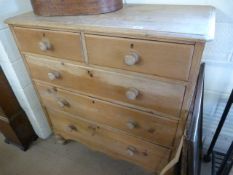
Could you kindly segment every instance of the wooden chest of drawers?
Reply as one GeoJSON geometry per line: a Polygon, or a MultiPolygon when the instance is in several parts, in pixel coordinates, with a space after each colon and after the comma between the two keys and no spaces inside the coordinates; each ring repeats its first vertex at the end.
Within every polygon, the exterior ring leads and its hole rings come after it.
{"type": "Polygon", "coordinates": [[[123,9],[114,13],[94,16],[48,17],[38,17],[29,13],[6,20],[11,28],[29,71],[55,134],[60,138],[76,140],[92,148],[118,158],[130,161],[156,173],[161,173],[163,169],[179,155],[179,146],[182,141],[186,120],[192,99],[199,70],[202,54],[206,41],[213,39],[214,27],[214,8],[207,6],[176,6],[154,5],[126,5],[123,9]]]}

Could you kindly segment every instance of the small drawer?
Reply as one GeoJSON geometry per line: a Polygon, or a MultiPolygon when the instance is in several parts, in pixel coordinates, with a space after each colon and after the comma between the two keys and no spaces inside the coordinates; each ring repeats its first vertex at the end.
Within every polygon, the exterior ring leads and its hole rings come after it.
{"type": "Polygon", "coordinates": [[[170,149],[169,149],[143,141],[137,138],[119,133],[115,130],[110,130],[91,122],[84,120],[52,110],[48,110],[48,113],[51,120],[52,126],[56,134],[63,136],[67,139],[76,140],[89,146],[99,151],[112,155],[116,155],[118,158],[127,160],[139,165],[143,166],[147,169],[153,171],[159,171],[167,164],[170,154],[170,149]]]}
{"type": "Polygon", "coordinates": [[[73,115],[76,115],[89,120],[127,132],[127,133],[153,143],[169,147],[172,147],[173,141],[175,137],[177,126],[177,121],[166,119],[160,117],[121,106],[100,100],[74,93],[51,86],[45,85],[46,84],[37,83],[37,89],[41,97],[43,103],[47,108],[54,109],[69,113],[73,115]]]}
{"type": "Polygon", "coordinates": [[[155,75],[175,79],[184,80],[188,80],[192,59],[194,49],[193,45],[171,43],[151,41],[131,39],[125,39],[121,38],[109,37],[90,35],[86,35],[86,41],[89,63],[96,65],[133,71],[142,73],[155,75]]]}
{"type": "Polygon", "coordinates": [[[82,62],[83,61],[82,57],[82,53],[80,35],[79,33],[64,32],[45,30],[35,29],[31,29],[16,27],[14,27],[14,31],[16,36],[17,41],[22,52],[29,52],[34,54],[38,54],[68,59],[70,60],[82,62]]]}
{"type": "Polygon", "coordinates": [[[124,105],[143,110],[149,112],[162,115],[179,117],[182,104],[185,87],[184,85],[167,82],[131,75],[127,75],[109,71],[87,67],[82,65],[65,62],[61,62],[57,60],[47,59],[29,56],[31,57],[26,57],[27,62],[31,71],[31,74],[34,80],[39,80],[54,84],[55,85],[78,91],[80,93],[124,105]]]}

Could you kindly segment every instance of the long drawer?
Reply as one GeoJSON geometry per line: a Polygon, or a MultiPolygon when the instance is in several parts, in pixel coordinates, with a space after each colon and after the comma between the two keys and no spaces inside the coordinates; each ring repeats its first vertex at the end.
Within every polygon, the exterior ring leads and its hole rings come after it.
{"type": "Polygon", "coordinates": [[[56,57],[61,58],[65,58],[71,60],[82,62],[83,62],[82,54],[82,49],[80,35],[79,33],[63,32],[47,30],[37,29],[32,29],[17,27],[15,27],[14,30],[20,49],[23,52],[29,52],[34,54],[38,54],[56,57]]]}
{"type": "Polygon", "coordinates": [[[55,87],[37,83],[37,89],[41,97],[43,103],[47,108],[54,109],[69,113],[98,123],[122,130],[130,134],[150,142],[161,145],[171,147],[174,139],[177,127],[177,121],[166,119],[128,108],[124,107],[100,100],[70,92],[55,87]]]}
{"type": "Polygon", "coordinates": [[[116,157],[130,161],[136,164],[141,165],[152,171],[158,171],[165,166],[168,161],[170,153],[170,150],[163,147],[158,146],[127,135],[121,134],[115,131],[109,130],[97,125],[82,119],[74,118],[70,116],[52,110],[48,110],[48,113],[51,120],[52,126],[56,134],[58,134],[66,138],[79,141],[107,154],[116,155],[116,157]]]}
{"type": "Polygon", "coordinates": [[[179,117],[185,89],[184,85],[170,83],[147,78],[121,74],[119,73],[88,67],[63,61],[40,58],[31,56],[27,56],[27,60],[31,73],[33,79],[51,83],[58,86],[62,86],[66,88],[76,90],[82,93],[86,93],[86,94],[118,103],[150,112],[158,114],[179,117]]]}
{"type": "Polygon", "coordinates": [[[85,36],[86,41],[89,63],[92,64],[127,70],[143,73],[156,75],[173,79],[188,80],[192,59],[194,49],[194,45],[181,44],[162,42],[140,40],[134,39],[130,39],[111,37],[100,36],[90,35],[85,36]]]}

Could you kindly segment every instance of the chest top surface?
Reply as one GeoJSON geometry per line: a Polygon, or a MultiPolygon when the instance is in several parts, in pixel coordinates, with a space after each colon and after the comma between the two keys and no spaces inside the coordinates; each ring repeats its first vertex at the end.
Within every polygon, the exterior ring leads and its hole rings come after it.
{"type": "Polygon", "coordinates": [[[83,32],[112,34],[119,35],[139,36],[147,38],[158,38],[197,41],[205,41],[212,40],[214,36],[215,24],[215,11],[213,7],[209,6],[171,5],[125,5],[123,9],[116,12],[98,15],[75,16],[53,17],[43,17],[37,16],[32,12],[24,14],[8,19],[6,23],[17,26],[41,28],[60,29],[70,31],[83,31],[83,32]]]}

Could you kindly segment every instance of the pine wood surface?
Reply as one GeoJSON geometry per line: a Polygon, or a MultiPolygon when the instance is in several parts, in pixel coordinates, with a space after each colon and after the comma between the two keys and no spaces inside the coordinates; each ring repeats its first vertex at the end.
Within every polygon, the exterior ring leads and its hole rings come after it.
{"type": "Polygon", "coordinates": [[[173,157],[179,157],[178,149],[182,138],[187,117],[194,92],[202,55],[206,42],[214,38],[215,13],[213,7],[205,6],[157,5],[125,5],[123,9],[116,12],[102,15],[57,17],[40,17],[30,13],[11,18],[6,21],[10,26],[41,101],[45,108],[49,121],[53,127],[55,133],[62,142],[66,139],[77,140],[95,149],[121,159],[130,161],[158,174],[173,157]],[[151,150],[152,156],[145,157],[140,154],[134,156],[135,148],[125,151],[125,146],[135,144],[139,151],[139,141],[145,149],[151,150]],[[89,139],[90,127],[93,133],[93,125],[95,130],[101,128],[97,135],[93,139],[89,139]],[[75,128],[81,128],[81,132],[74,132],[75,128]]]}

